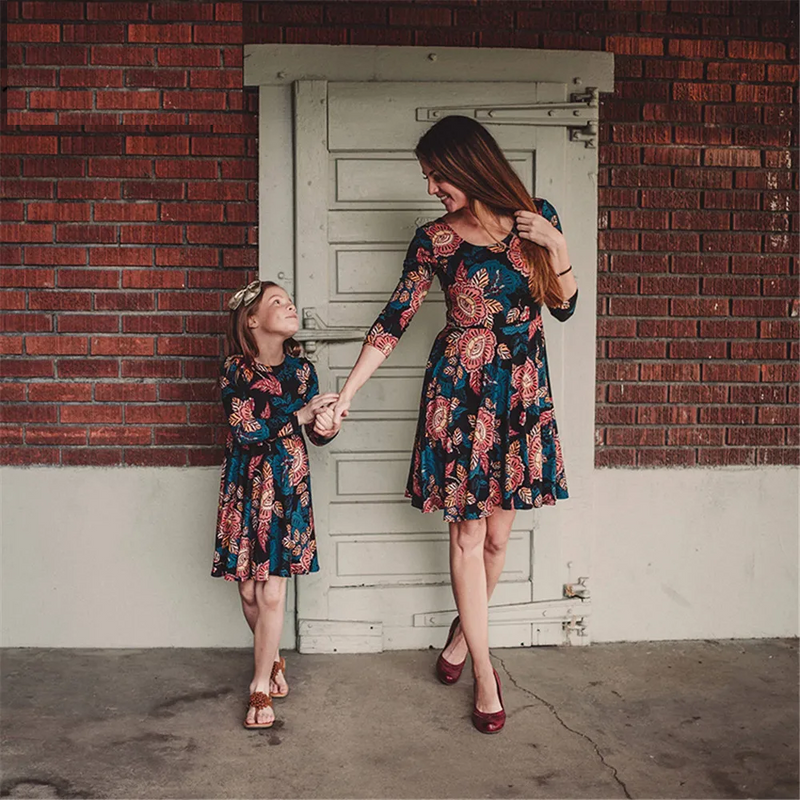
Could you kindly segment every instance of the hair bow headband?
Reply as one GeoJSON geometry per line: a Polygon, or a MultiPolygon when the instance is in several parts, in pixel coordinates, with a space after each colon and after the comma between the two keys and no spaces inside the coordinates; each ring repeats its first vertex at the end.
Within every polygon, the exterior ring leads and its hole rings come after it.
{"type": "Polygon", "coordinates": [[[232,296],[228,302],[228,308],[233,311],[237,309],[243,304],[246,306],[255,300],[261,292],[261,280],[256,280],[239,290],[232,296]]]}

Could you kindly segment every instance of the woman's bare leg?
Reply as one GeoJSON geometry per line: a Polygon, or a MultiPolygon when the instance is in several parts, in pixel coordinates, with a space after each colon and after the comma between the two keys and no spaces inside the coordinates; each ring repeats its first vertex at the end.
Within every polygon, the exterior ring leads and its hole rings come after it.
{"type": "Polygon", "coordinates": [[[451,578],[462,627],[472,659],[475,682],[475,702],[478,710],[485,712],[499,711],[501,707],[493,674],[493,667],[489,656],[488,637],[488,603],[486,573],[483,556],[486,537],[487,524],[485,519],[450,523],[450,560],[451,578]]]}
{"type": "MultiPolygon", "coordinates": [[[[256,602],[255,591],[255,585],[257,582],[252,580],[238,582],[243,612],[251,631],[255,633],[255,629],[258,618],[258,606],[256,602]]],[[[270,693],[282,693],[287,689],[288,685],[282,671],[276,674],[276,680],[270,682],[270,693]]],[[[276,649],[275,655],[273,661],[277,662],[281,659],[279,649],[276,649]]]]}
{"type": "MultiPolygon", "coordinates": [[[[487,590],[487,598],[490,599],[502,573],[506,556],[507,546],[516,511],[512,510],[498,509],[493,514],[486,518],[487,529],[483,555],[487,590]]],[[[444,658],[450,663],[459,664],[463,662],[466,657],[468,650],[462,628],[459,626],[450,644],[443,653],[444,658]]]]}

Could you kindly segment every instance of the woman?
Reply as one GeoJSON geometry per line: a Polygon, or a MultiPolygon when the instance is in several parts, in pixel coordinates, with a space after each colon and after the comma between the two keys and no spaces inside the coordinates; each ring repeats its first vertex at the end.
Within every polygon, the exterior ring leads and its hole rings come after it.
{"type": "Polygon", "coordinates": [[[447,213],[417,230],[408,251],[401,279],[389,302],[372,327],[334,409],[336,423],[346,415],[355,394],[393,350],[437,275],[447,301],[447,324],[434,341],[424,378],[420,414],[406,494],[423,513],[442,509],[449,524],[451,580],[458,611],[436,669],[442,683],[456,683],[469,653],[472,658],[475,684],[473,724],[482,733],[497,733],[506,723],[499,679],[491,664],[488,645],[488,602],[503,569],[507,544],[516,510],[549,505],[568,496],[550,389],[540,310],[543,304],[562,322],[573,314],[578,290],[555,209],[544,200],[532,200],[490,133],[470,117],[452,116],[440,120],[422,136],[415,150],[431,195],[439,197],[447,213]]]}

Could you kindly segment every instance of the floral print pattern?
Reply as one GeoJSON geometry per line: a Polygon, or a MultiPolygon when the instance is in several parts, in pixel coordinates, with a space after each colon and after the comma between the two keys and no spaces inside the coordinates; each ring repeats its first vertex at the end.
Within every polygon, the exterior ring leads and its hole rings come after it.
{"type": "MultiPolygon", "coordinates": [[[[317,375],[312,364],[305,359],[286,356],[283,363],[274,367],[246,361],[240,354],[226,359],[222,367],[220,381],[222,401],[229,427],[221,478],[215,549],[211,576],[237,581],[252,579],[266,581],[271,574],[284,577],[318,571],[307,448],[295,413],[319,392],[317,375]]],[[[307,425],[305,434],[317,446],[331,441],[318,435],[307,425]]]]}
{"type": "MultiPolygon", "coordinates": [[[[467,243],[441,218],[417,229],[407,253],[400,282],[365,339],[388,357],[423,301],[436,275],[445,294],[447,311],[446,324],[433,343],[423,382],[420,412],[406,492],[413,505],[425,512],[443,510],[446,521],[483,518],[498,508],[520,509],[550,505],[569,496],[551,394],[541,309],[528,292],[527,268],[515,229],[498,245],[484,246],[467,243]]],[[[563,322],[574,313],[578,292],[549,313],[563,322]]],[[[537,210],[561,231],[555,208],[545,200],[535,200],[537,210]]]]}

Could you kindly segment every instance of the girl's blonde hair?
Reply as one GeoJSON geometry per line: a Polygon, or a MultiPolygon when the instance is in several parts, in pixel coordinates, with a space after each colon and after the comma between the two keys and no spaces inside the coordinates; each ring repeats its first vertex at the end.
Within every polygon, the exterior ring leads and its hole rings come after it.
{"type": "MultiPolygon", "coordinates": [[[[485,127],[472,118],[451,114],[435,124],[420,138],[415,151],[416,156],[422,159],[444,179],[466,194],[471,211],[480,219],[476,200],[496,216],[514,216],[514,212],[522,209],[538,213],[532,199],[495,140],[485,127]]],[[[529,267],[529,291],[539,305],[557,306],[563,302],[562,292],[557,278],[550,265],[547,250],[532,241],[523,238],[521,242],[521,251],[529,267]]]]}
{"type": "MultiPolygon", "coordinates": [[[[248,319],[257,310],[266,289],[273,288],[282,288],[277,283],[270,281],[260,281],[260,287],[255,295],[246,302],[242,301],[236,308],[231,310],[229,314],[226,336],[226,355],[241,354],[249,361],[255,361],[258,353],[258,349],[251,329],[248,325],[248,319]]],[[[284,343],[284,352],[288,355],[296,357],[302,355],[302,346],[293,338],[288,338],[284,343]]]]}

